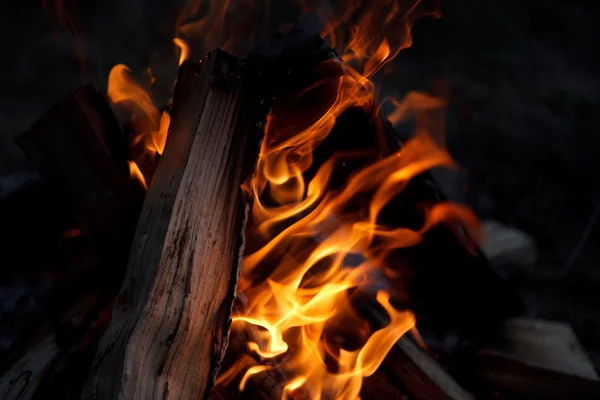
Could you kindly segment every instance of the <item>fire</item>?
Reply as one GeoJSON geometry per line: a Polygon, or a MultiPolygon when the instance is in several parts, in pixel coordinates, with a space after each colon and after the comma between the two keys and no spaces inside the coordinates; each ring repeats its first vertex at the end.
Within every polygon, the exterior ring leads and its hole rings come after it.
{"type": "Polygon", "coordinates": [[[188,59],[189,55],[190,49],[186,42],[182,39],[177,37],[173,39],[174,44],[180,49],[179,65],[181,66],[181,65],[184,61],[188,59]]]}
{"type": "MultiPolygon", "coordinates": [[[[408,331],[416,332],[416,317],[410,310],[398,310],[393,305],[393,296],[385,277],[396,273],[388,258],[396,250],[418,245],[429,228],[442,223],[468,230],[475,237],[478,233],[478,221],[471,211],[460,205],[444,202],[425,206],[422,227],[387,226],[382,216],[384,208],[404,191],[412,178],[435,167],[453,168],[452,158],[428,129],[426,112],[444,107],[444,102],[423,93],[410,93],[399,101],[391,100],[395,108],[388,119],[394,124],[410,119],[417,121],[415,135],[397,152],[390,154],[382,148],[368,164],[353,172],[343,185],[332,188],[333,174],[348,162],[366,156],[359,151],[333,153],[325,162],[315,165],[314,152],[330,134],[341,115],[351,109],[360,109],[375,122],[380,118],[376,89],[370,78],[412,42],[411,29],[416,19],[424,15],[439,16],[438,5],[425,9],[423,0],[343,0],[335,9],[318,0],[298,0],[303,12],[316,12],[325,22],[320,35],[336,49],[342,60],[329,60],[318,67],[343,72],[328,74],[324,81],[306,89],[298,98],[323,88],[330,88],[328,97],[308,115],[294,115],[295,110],[273,109],[268,116],[260,154],[254,175],[242,187],[253,199],[248,238],[249,244],[238,286],[240,304],[234,317],[233,329],[242,330],[249,339],[246,347],[262,363],[246,370],[238,386],[243,391],[251,379],[272,369],[279,369],[286,378],[284,396],[318,399],[355,399],[359,397],[363,378],[374,373],[396,341],[408,331]],[[373,327],[355,308],[356,293],[368,294],[387,315],[388,323],[382,327],[373,327]],[[306,174],[312,168],[317,170],[313,175],[306,174]]],[[[242,37],[252,38],[256,29],[246,30],[246,22],[254,18],[257,1],[190,0],[178,16],[174,42],[179,50],[179,65],[202,50],[238,48],[242,37]]],[[[131,141],[132,153],[139,153],[129,164],[131,175],[146,187],[149,177],[144,175],[142,165],[162,154],[167,140],[170,116],[156,107],[148,89],[136,81],[128,67],[117,64],[109,75],[108,96],[115,110],[124,114],[134,133],[131,141]]],[[[236,364],[220,376],[220,383],[232,380],[241,367],[236,364]]],[[[383,136],[384,123],[377,124],[383,136]]]]}
{"type": "Polygon", "coordinates": [[[131,176],[142,182],[143,186],[147,188],[146,182],[149,178],[144,176],[139,166],[143,163],[154,163],[156,155],[160,156],[163,152],[166,144],[170,122],[170,115],[165,111],[161,113],[155,105],[148,90],[137,82],[133,77],[130,69],[121,63],[113,67],[109,75],[107,94],[114,110],[123,117],[121,119],[131,124],[133,134],[130,141],[131,153],[137,156],[134,161],[129,161],[131,176]]]}
{"type": "Polygon", "coordinates": [[[128,161],[129,171],[130,171],[130,175],[135,181],[139,182],[142,187],[147,191],[148,187],[145,178],[142,173],[137,164],[133,161],[128,161]]]}
{"type": "MultiPolygon", "coordinates": [[[[386,260],[393,251],[418,244],[427,230],[440,223],[457,224],[477,235],[477,218],[465,207],[447,202],[431,205],[424,211],[424,222],[420,229],[386,226],[380,217],[385,206],[401,194],[412,178],[435,167],[453,167],[452,157],[426,129],[427,124],[418,123],[415,135],[397,153],[385,155],[352,175],[341,189],[329,189],[333,172],[357,154],[335,154],[320,166],[314,177],[306,181],[305,174],[313,165],[313,151],[327,138],[341,114],[352,108],[360,108],[377,119],[376,90],[369,78],[411,42],[410,29],[416,17],[425,14],[417,10],[420,1],[403,8],[399,1],[383,0],[368,6],[351,30],[352,36],[342,58],[353,66],[343,66],[345,72],[317,85],[334,87],[332,98],[323,101],[326,107],[312,115],[301,115],[303,119],[314,122],[291,133],[289,126],[299,126],[275,108],[268,116],[261,150],[255,174],[243,187],[254,198],[249,241],[263,243],[246,254],[239,284],[239,292],[245,303],[240,312],[234,316],[234,328],[244,330],[250,338],[247,348],[262,360],[262,365],[248,369],[241,380],[240,391],[244,389],[250,379],[270,369],[279,368],[287,378],[283,396],[317,399],[355,399],[359,397],[363,377],[373,374],[396,341],[407,332],[415,329],[416,319],[410,310],[397,310],[392,306],[390,293],[381,277],[394,272],[386,260]],[[353,294],[359,291],[375,291],[375,300],[388,315],[389,323],[375,331],[353,308],[353,294]],[[368,199],[365,205],[356,210],[357,199],[368,199]]],[[[393,105],[397,106],[391,116],[395,123],[414,117],[419,121],[425,112],[444,106],[442,101],[420,93],[412,93],[393,105]]],[[[326,37],[333,35],[341,23],[333,20],[323,31],[326,37]]],[[[322,68],[340,68],[339,62],[329,60],[322,68]]]]}

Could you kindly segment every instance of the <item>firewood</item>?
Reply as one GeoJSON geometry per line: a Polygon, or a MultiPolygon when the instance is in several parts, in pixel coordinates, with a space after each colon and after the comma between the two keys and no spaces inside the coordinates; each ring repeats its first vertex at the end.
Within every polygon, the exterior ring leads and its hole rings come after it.
{"type": "Polygon", "coordinates": [[[75,220],[82,233],[102,254],[110,250],[111,255],[124,249],[120,247],[123,243],[129,243],[143,197],[143,192],[129,176],[126,161],[127,139],[106,101],[92,86],[88,85],[78,90],[56,105],[33,125],[31,129],[17,138],[17,143],[27,155],[39,172],[50,182],[58,186],[63,190],[71,204],[75,220]]]}
{"type": "MultiPolygon", "coordinates": [[[[101,344],[82,398],[105,399],[123,398],[159,399],[208,398],[228,341],[231,309],[243,250],[243,234],[247,209],[244,204],[240,185],[256,161],[257,141],[248,135],[252,130],[253,111],[257,102],[252,99],[253,90],[243,89],[238,60],[218,50],[203,62],[195,80],[178,81],[168,142],[148,192],[134,239],[125,280],[113,312],[113,318],[101,344]]],[[[184,68],[200,68],[196,65],[186,64],[184,68]]]]}

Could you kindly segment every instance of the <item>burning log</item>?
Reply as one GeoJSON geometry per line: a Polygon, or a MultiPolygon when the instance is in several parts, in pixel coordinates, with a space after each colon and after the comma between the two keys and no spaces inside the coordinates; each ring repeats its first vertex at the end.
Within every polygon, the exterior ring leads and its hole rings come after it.
{"type": "MultiPolygon", "coordinates": [[[[322,97],[334,99],[325,107],[331,128],[326,137],[315,140],[318,144],[295,154],[289,155],[282,151],[281,159],[264,161],[277,163],[282,159],[290,162],[287,166],[280,165],[270,171],[303,168],[300,180],[308,186],[315,181],[327,181],[319,190],[337,194],[353,184],[355,188],[368,179],[367,175],[357,183],[357,173],[395,153],[402,144],[396,143],[393,129],[380,116],[369,95],[360,102],[361,91],[349,92],[346,104],[340,100],[340,92],[352,86],[352,75],[348,68],[320,38],[293,30],[289,36],[276,36],[255,50],[249,60],[263,72],[265,86],[275,99],[271,102],[270,137],[266,142],[277,148],[278,143],[285,143],[279,149],[294,148],[287,141],[291,137],[305,135],[300,141],[323,128],[306,121],[318,120],[321,115],[312,108],[322,97]],[[330,176],[316,178],[321,168],[332,159],[334,154],[337,158],[330,176]],[[301,159],[310,150],[310,162],[301,159]],[[333,81],[334,90],[327,86],[333,81]],[[317,87],[315,91],[304,90],[317,87]]],[[[398,279],[398,285],[392,278],[389,286],[407,288],[406,298],[395,298],[401,309],[414,309],[419,316],[428,315],[438,330],[458,329],[471,334],[488,331],[506,317],[519,311],[520,303],[488,266],[485,258],[468,234],[453,229],[451,225],[439,224],[423,234],[423,240],[414,246],[388,254],[384,263],[398,279]],[[468,283],[471,278],[479,283],[475,286],[468,283]]],[[[308,238],[303,245],[282,241],[271,248],[275,254],[265,257],[266,240],[262,238],[255,240],[249,235],[249,254],[258,254],[241,281],[244,288],[257,298],[269,292],[270,286],[262,284],[277,267],[279,249],[291,264],[281,268],[279,279],[286,282],[294,281],[287,274],[306,258],[312,248],[329,239],[328,232],[317,234],[309,229],[297,228],[288,238],[308,238]]],[[[472,396],[459,386],[443,369],[414,346],[408,349],[401,345],[398,357],[392,357],[390,362],[399,362],[402,368],[389,370],[418,400],[426,394],[449,399],[468,399],[472,396]]],[[[406,227],[417,232],[424,224],[423,204],[435,204],[445,200],[428,173],[424,172],[413,175],[400,196],[394,196],[377,217],[377,222],[390,227],[406,227]]],[[[369,335],[382,327],[358,326],[355,315],[345,324],[334,321],[324,328],[326,336],[331,334],[332,359],[340,349],[350,353],[366,343],[369,335]],[[352,333],[342,326],[357,327],[352,333]]],[[[268,198],[277,189],[278,181],[264,193],[256,193],[256,198],[267,204],[287,204],[294,187],[293,179],[289,179],[289,187],[282,188],[280,200],[268,198]]],[[[370,208],[363,192],[344,199],[344,209],[359,212],[370,208]]],[[[351,304],[367,320],[374,309],[359,300],[351,304]]],[[[244,323],[264,318],[259,325],[268,327],[270,318],[259,314],[239,318],[244,323]]],[[[335,361],[314,375],[324,376],[339,367],[335,361]]],[[[299,363],[297,370],[290,373],[305,377],[313,372],[299,363]]],[[[327,215],[313,219],[323,223],[314,230],[321,228],[338,216],[327,215]]],[[[299,270],[315,269],[317,278],[320,269],[328,265],[302,265],[299,270]]],[[[343,240],[354,232],[349,228],[341,237],[340,254],[345,251],[343,240]]],[[[266,314],[281,312],[283,320],[289,315],[280,310],[267,309],[266,314]]],[[[293,226],[276,221],[274,232],[281,232],[279,225],[293,226]]],[[[337,273],[347,267],[340,265],[331,269],[337,273]]],[[[311,211],[304,211],[296,216],[302,218],[311,211]]],[[[267,147],[265,154],[278,154],[267,147]]],[[[366,287],[357,289],[352,296],[356,296],[366,287]]],[[[379,172],[383,177],[393,174],[379,172]]],[[[329,312],[334,305],[323,308],[329,312]]],[[[340,296],[340,306],[346,299],[340,296]]],[[[295,217],[285,216],[295,222],[295,217]]],[[[256,341],[252,347],[260,347],[256,341]]],[[[328,376],[333,380],[335,372],[328,376]]],[[[303,278],[311,276],[309,271],[303,278]]],[[[342,367],[354,366],[350,363],[342,367]]]]}
{"type": "Polygon", "coordinates": [[[201,66],[188,64],[183,67],[197,69],[197,77],[190,80],[179,80],[173,107],[173,116],[166,150],[153,178],[144,204],[134,240],[126,276],[113,313],[113,319],[102,342],[82,398],[109,399],[118,398],[208,398],[228,342],[230,316],[242,251],[246,211],[239,186],[255,159],[256,143],[249,135],[256,102],[251,100],[253,91],[243,87],[239,62],[231,56],[217,50],[201,66]]]}
{"type": "Polygon", "coordinates": [[[27,155],[39,172],[51,183],[61,188],[70,202],[77,226],[85,237],[94,245],[100,254],[117,257],[116,253],[126,251],[135,225],[143,196],[143,192],[129,177],[126,161],[127,149],[127,138],[106,101],[92,86],[88,85],[78,90],[56,105],[33,125],[31,129],[17,138],[17,143],[27,155]]]}

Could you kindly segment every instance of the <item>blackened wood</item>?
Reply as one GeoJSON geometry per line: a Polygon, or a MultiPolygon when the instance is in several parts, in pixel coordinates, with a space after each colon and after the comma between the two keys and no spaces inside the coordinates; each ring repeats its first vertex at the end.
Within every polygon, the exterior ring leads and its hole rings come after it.
{"type": "MultiPolygon", "coordinates": [[[[239,61],[225,53],[217,51],[204,61],[195,78],[178,80],[168,142],[147,194],[133,243],[127,273],[113,313],[113,319],[102,341],[82,398],[105,399],[123,398],[158,399],[208,398],[227,344],[231,310],[243,249],[243,233],[247,211],[240,186],[256,159],[257,141],[249,138],[256,101],[252,99],[253,90],[244,87],[238,73],[239,61]]],[[[196,64],[184,64],[183,69],[199,69],[196,64]]]]}
{"type": "Polygon", "coordinates": [[[33,125],[31,129],[17,138],[17,143],[26,154],[40,173],[51,183],[59,187],[65,195],[65,201],[69,202],[77,225],[85,237],[107,258],[119,258],[116,254],[125,251],[133,233],[143,195],[139,185],[130,178],[126,162],[127,139],[106,101],[92,86],[88,85],[78,90],[56,105],[33,125]]]}

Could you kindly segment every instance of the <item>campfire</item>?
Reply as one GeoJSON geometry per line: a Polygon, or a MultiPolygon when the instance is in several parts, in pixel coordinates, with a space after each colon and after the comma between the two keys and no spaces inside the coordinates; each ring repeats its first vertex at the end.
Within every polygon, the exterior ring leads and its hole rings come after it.
{"type": "MultiPolygon", "coordinates": [[[[471,338],[490,331],[520,310],[520,303],[489,268],[478,246],[481,239],[479,220],[467,206],[446,200],[429,173],[434,168],[456,168],[433,116],[445,106],[445,101],[421,92],[411,92],[398,99],[381,98],[379,89],[388,64],[412,42],[411,29],[417,19],[441,16],[436,2],[391,0],[368,1],[349,0],[330,8],[320,1],[303,1],[300,19],[260,39],[264,29],[254,2],[192,1],[180,13],[173,42],[179,72],[174,85],[172,99],[161,109],[152,92],[156,79],[147,69],[144,82],[125,65],[115,65],[108,78],[107,100],[90,85],[78,90],[56,106],[19,139],[20,145],[43,175],[69,192],[78,231],[86,238],[110,273],[101,290],[108,299],[79,324],[96,327],[87,361],[64,359],[90,369],[77,388],[88,399],[140,398],[207,399],[251,398],[347,399],[409,396],[416,399],[468,399],[474,397],[438,363],[419,333],[420,315],[430,331],[459,330],[471,338]],[[399,140],[395,126],[412,127],[410,138],[399,140]]],[[[49,384],[56,390],[59,373],[42,362],[33,374],[12,376],[9,391],[33,396],[49,384]]]]}

